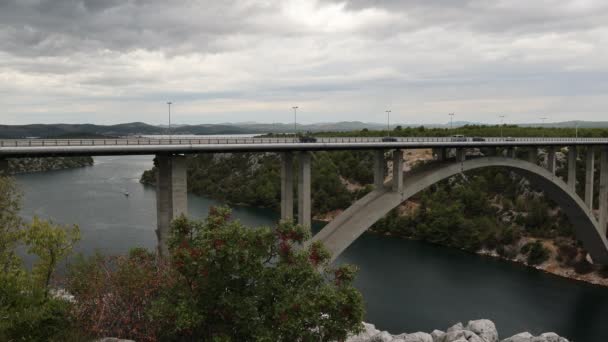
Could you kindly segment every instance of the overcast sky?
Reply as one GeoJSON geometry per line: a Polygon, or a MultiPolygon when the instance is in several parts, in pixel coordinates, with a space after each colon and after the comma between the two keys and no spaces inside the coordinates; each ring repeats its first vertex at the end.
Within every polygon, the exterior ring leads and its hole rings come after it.
{"type": "Polygon", "coordinates": [[[142,121],[156,124],[167,123],[167,101],[173,101],[173,122],[189,124],[250,121],[267,122],[291,122],[293,105],[299,106],[298,119],[304,123],[352,120],[384,122],[386,109],[392,109],[392,120],[404,123],[446,123],[450,112],[456,112],[455,120],[496,123],[502,113],[508,122],[538,122],[540,117],[548,117],[548,121],[583,120],[608,120],[608,0],[206,0],[0,0],[0,124],[51,123],[112,123],[142,121]]]}

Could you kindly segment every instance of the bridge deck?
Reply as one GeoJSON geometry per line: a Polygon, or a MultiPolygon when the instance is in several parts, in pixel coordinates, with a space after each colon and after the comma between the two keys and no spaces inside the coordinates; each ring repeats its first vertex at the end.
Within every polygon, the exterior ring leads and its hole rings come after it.
{"type": "Polygon", "coordinates": [[[608,138],[541,138],[537,137],[519,138],[485,138],[474,141],[469,137],[465,142],[449,137],[420,137],[392,138],[396,141],[384,141],[380,138],[359,137],[317,138],[316,142],[301,143],[296,138],[217,138],[183,139],[176,137],[171,139],[135,138],[111,139],[22,139],[0,140],[0,157],[30,157],[85,155],[125,155],[167,153],[176,153],[180,154],[214,152],[268,152],[291,151],[348,150],[375,149],[397,149],[439,148],[443,147],[450,148],[464,147],[469,148],[494,147],[558,146],[575,145],[608,145],[608,138]]]}

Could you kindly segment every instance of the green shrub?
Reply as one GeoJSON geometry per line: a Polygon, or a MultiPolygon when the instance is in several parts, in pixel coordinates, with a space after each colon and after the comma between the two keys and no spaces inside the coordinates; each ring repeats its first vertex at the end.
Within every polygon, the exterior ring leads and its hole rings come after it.
{"type": "Polygon", "coordinates": [[[522,247],[521,252],[527,255],[527,263],[530,265],[538,265],[548,260],[550,256],[550,251],[544,247],[540,241],[536,240],[536,241],[528,243],[522,247]]]}
{"type": "Polygon", "coordinates": [[[282,223],[274,230],[266,228],[252,229],[245,228],[238,222],[229,220],[230,211],[220,208],[210,210],[210,216],[204,221],[190,221],[183,217],[174,221],[170,245],[172,265],[179,274],[175,283],[165,289],[154,303],[151,314],[157,324],[163,341],[199,340],[210,341],[251,341],[255,340],[272,341],[327,341],[344,340],[349,332],[356,332],[360,330],[363,317],[363,305],[361,295],[352,285],[355,271],[352,267],[344,266],[334,269],[328,267],[329,253],[318,243],[304,249],[295,248],[309,236],[308,230],[290,223],[282,223]]]}

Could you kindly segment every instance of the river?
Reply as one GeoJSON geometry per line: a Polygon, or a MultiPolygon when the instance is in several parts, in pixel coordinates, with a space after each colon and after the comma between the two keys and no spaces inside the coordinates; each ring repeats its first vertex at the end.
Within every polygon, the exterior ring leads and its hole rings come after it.
{"type": "MultiPolygon", "coordinates": [[[[515,264],[424,243],[368,234],[364,234],[338,259],[338,263],[352,263],[361,268],[355,284],[364,295],[367,311],[366,320],[391,333],[442,330],[457,322],[488,317],[496,323],[502,339],[524,330],[535,334],[552,331],[578,342],[597,342],[608,341],[608,289],[557,277],[515,264]]],[[[34,215],[63,224],[77,223],[81,229],[82,239],[76,250],[88,254],[97,249],[105,253],[123,253],[133,247],[155,248],[155,192],[153,188],[142,186],[138,181],[142,172],[152,166],[152,156],[129,156],[125,157],[95,157],[95,166],[77,169],[18,175],[17,180],[24,194],[22,216],[30,220],[34,215]],[[131,196],[123,196],[126,190],[131,196]]],[[[278,218],[277,213],[264,209],[236,207],[233,216],[249,226],[272,225],[278,218]]],[[[210,206],[220,203],[207,198],[189,195],[189,213],[195,217],[204,217],[210,206]]]]}

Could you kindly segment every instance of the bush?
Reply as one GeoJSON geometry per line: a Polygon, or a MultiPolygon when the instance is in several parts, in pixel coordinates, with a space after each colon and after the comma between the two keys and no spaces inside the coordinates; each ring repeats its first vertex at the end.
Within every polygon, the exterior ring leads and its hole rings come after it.
{"type": "Polygon", "coordinates": [[[70,303],[59,299],[47,298],[43,289],[34,286],[26,273],[16,274],[10,274],[2,273],[0,277],[0,321],[0,341],[63,341],[70,340],[70,336],[74,331],[70,318],[70,303]]]}
{"type": "Polygon", "coordinates": [[[588,263],[584,258],[575,263],[574,265],[574,269],[576,273],[581,274],[587,274],[593,272],[594,268],[592,264],[588,263]]]}
{"type": "Polygon", "coordinates": [[[154,304],[152,315],[158,323],[161,339],[170,341],[188,339],[233,341],[256,340],[283,341],[308,340],[329,341],[345,339],[348,333],[360,331],[363,314],[362,296],[352,285],[355,270],[347,265],[334,270],[328,267],[329,253],[318,243],[304,249],[297,249],[296,245],[302,243],[310,235],[307,229],[284,222],[274,230],[265,228],[248,229],[237,222],[229,221],[230,211],[224,208],[210,210],[210,216],[204,221],[190,221],[183,217],[174,221],[170,246],[172,265],[179,274],[176,284],[168,287],[154,304]]]}
{"type": "Polygon", "coordinates": [[[68,289],[76,298],[73,314],[81,330],[91,335],[99,337],[110,336],[133,339],[139,341],[154,341],[158,340],[156,325],[147,314],[152,301],[158,296],[161,286],[168,286],[176,274],[171,273],[165,263],[157,261],[156,256],[144,249],[132,249],[128,256],[113,256],[105,257],[98,254],[88,258],[79,258],[70,266],[68,274],[68,289]]]}
{"type": "Polygon", "coordinates": [[[527,254],[527,263],[530,265],[538,265],[548,260],[550,255],[550,251],[544,247],[540,241],[536,240],[536,241],[528,243],[522,247],[521,251],[523,254],[527,254]]]}

